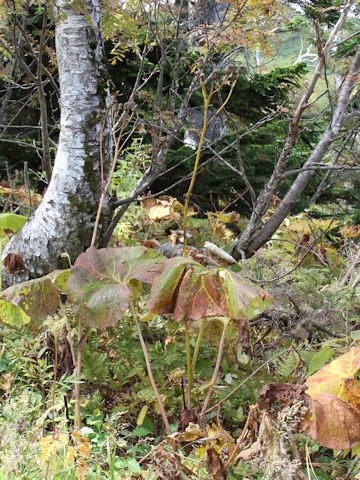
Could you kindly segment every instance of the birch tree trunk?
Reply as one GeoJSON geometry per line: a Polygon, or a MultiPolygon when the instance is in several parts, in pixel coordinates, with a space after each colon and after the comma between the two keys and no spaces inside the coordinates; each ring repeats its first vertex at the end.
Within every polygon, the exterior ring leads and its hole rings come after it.
{"type": "Polygon", "coordinates": [[[71,8],[74,4],[65,0],[55,0],[56,32],[56,49],[59,73],[61,118],[59,142],[50,184],[39,207],[21,230],[11,240],[3,253],[3,259],[11,253],[21,255],[25,267],[13,275],[3,270],[3,284],[7,285],[43,275],[56,268],[68,266],[67,254],[73,261],[90,243],[102,186],[102,178],[106,173],[110,159],[110,137],[108,117],[108,95],[106,70],[103,55],[103,48],[100,25],[100,0],[82,0],[81,6],[71,8]]]}

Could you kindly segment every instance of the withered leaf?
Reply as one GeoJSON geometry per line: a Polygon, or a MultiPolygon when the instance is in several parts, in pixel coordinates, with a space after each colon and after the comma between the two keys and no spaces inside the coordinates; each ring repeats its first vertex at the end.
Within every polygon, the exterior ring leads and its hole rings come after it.
{"type": "Polygon", "coordinates": [[[268,412],[272,410],[277,410],[284,407],[292,404],[304,399],[305,386],[300,384],[281,384],[271,383],[264,386],[261,391],[258,397],[258,404],[260,408],[268,412]]]}
{"type": "Polygon", "coordinates": [[[207,453],[205,459],[205,464],[208,471],[211,475],[214,480],[226,480],[227,476],[225,467],[219,455],[213,446],[207,449],[207,453]]]}
{"type": "Polygon", "coordinates": [[[24,270],[25,266],[23,257],[19,254],[15,253],[9,253],[4,259],[3,263],[5,268],[8,273],[13,274],[24,270]]]}
{"type": "Polygon", "coordinates": [[[146,215],[149,219],[154,221],[165,220],[180,220],[181,216],[179,212],[182,206],[181,205],[176,198],[169,196],[162,196],[158,198],[146,198],[141,202],[142,208],[146,215]]]}
{"type": "Polygon", "coordinates": [[[179,424],[178,431],[180,432],[184,432],[188,426],[192,423],[196,424],[198,421],[198,417],[196,413],[193,410],[185,408],[181,410],[179,418],[179,424]]]}
{"type": "Polygon", "coordinates": [[[348,403],[338,398],[333,394],[318,394],[313,398],[311,403],[312,413],[305,418],[301,425],[302,431],[318,442],[321,445],[333,449],[348,449],[360,441],[360,413],[359,409],[348,403]]]}
{"type": "Polygon", "coordinates": [[[308,378],[306,382],[306,393],[312,400],[312,414],[303,421],[302,429],[319,443],[329,448],[338,449],[350,448],[360,441],[360,386],[356,376],[360,368],[360,347],[354,347],[308,378]]]}

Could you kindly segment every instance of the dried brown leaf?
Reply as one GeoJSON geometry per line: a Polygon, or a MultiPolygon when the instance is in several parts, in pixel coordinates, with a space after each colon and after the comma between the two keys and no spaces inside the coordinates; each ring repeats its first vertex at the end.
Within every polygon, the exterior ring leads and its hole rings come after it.
{"type": "Polygon", "coordinates": [[[219,455],[213,446],[207,449],[207,453],[205,459],[205,464],[208,471],[211,475],[214,480],[226,480],[227,476],[225,467],[219,455]]]}

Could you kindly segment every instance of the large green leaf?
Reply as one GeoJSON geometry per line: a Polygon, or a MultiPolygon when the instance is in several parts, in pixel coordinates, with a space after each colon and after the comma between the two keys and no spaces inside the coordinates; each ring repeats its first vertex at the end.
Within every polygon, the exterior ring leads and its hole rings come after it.
{"type": "Polygon", "coordinates": [[[15,233],[23,227],[27,220],[25,216],[13,213],[2,213],[0,216],[0,237],[8,237],[9,234],[15,233]]]}
{"type": "Polygon", "coordinates": [[[19,326],[27,324],[31,321],[32,325],[36,326],[50,315],[52,315],[56,312],[60,302],[60,294],[57,288],[49,277],[45,276],[37,279],[26,282],[10,287],[2,292],[0,296],[0,320],[7,324],[14,326],[19,326]]]}
{"type": "Polygon", "coordinates": [[[187,319],[198,320],[208,317],[225,317],[237,320],[245,318],[250,319],[267,309],[271,301],[271,297],[262,290],[235,273],[222,268],[208,269],[188,259],[178,258],[167,260],[164,271],[153,284],[148,306],[154,313],[173,313],[175,320],[180,321],[187,319]]]}
{"type": "Polygon", "coordinates": [[[124,311],[130,306],[131,288],[140,282],[145,283],[150,283],[164,270],[164,257],[152,249],[138,246],[132,247],[97,249],[92,247],[78,257],[68,281],[68,289],[71,299],[77,306],[77,312],[81,319],[93,327],[105,328],[113,325],[120,320],[124,311]]]}

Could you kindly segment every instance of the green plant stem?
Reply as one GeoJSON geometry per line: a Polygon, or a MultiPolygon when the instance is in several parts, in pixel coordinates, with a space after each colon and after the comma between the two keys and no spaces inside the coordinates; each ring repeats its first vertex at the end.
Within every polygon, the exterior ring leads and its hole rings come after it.
{"type": "Polygon", "coordinates": [[[75,368],[75,372],[76,382],[74,390],[75,402],[75,430],[80,430],[81,426],[81,410],[80,406],[81,398],[81,387],[80,382],[81,378],[82,356],[83,350],[86,344],[88,336],[89,331],[86,331],[84,335],[81,335],[81,323],[79,319],[78,321],[77,344],[77,355],[75,368]]]}
{"type": "Polygon", "coordinates": [[[184,324],[185,346],[186,350],[187,368],[188,383],[187,386],[187,408],[191,410],[191,392],[193,380],[193,376],[191,356],[190,336],[189,327],[189,323],[188,319],[186,319],[184,324]]]}
{"type": "Polygon", "coordinates": [[[81,338],[81,323],[79,319],[78,324],[78,328],[77,337],[78,343],[76,363],[75,369],[75,373],[76,383],[74,388],[75,404],[75,430],[80,430],[81,426],[81,420],[80,401],[81,393],[80,388],[81,366],[82,357],[81,338]]]}
{"type": "Polygon", "coordinates": [[[53,432],[54,434],[56,429],[55,422],[55,407],[56,387],[57,379],[58,359],[58,332],[54,333],[54,375],[52,393],[52,424],[53,432]]]}
{"type": "Polygon", "coordinates": [[[211,98],[213,94],[213,88],[208,95],[204,84],[202,88],[204,108],[203,121],[203,125],[197,149],[192,177],[190,183],[185,199],[183,218],[183,255],[185,256],[186,252],[187,238],[186,240],[187,226],[187,215],[191,196],[195,183],[199,165],[203,146],[206,136],[207,129],[208,123],[208,115],[209,105],[211,98]]]}
{"type": "Polygon", "coordinates": [[[131,304],[131,310],[133,318],[135,322],[136,327],[140,342],[143,352],[146,364],[148,374],[152,388],[159,406],[162,418],[167,434],[170,435],[171,431],[166,412],[164,405],[154,378],[147,348],[145,342],[144,338],[141,331],[140,325],[137,318],[134,306],[131,304]]]}
{"type": "Polygon", "coordinates": [[[229,323],[228,319],[224,320],[224,324],[222,333],[219,345],[215,368],[209,385],[207,393],[200,415],[200,423],[204,423],[206,414],[210,400],[213,388],[217,382],[222,359],[225,341],[226,331],[229,323]]]}
{"type": "Polygon", "coordinates": [[[197,337],[193,355],[192,359],[192,363],[191,367],[192,371],[192,379],[194,376],[195,370],[200,348],[204,333],[206,324],[206,320],[204,317],[200,322],[199,331],[197,337]]]}

